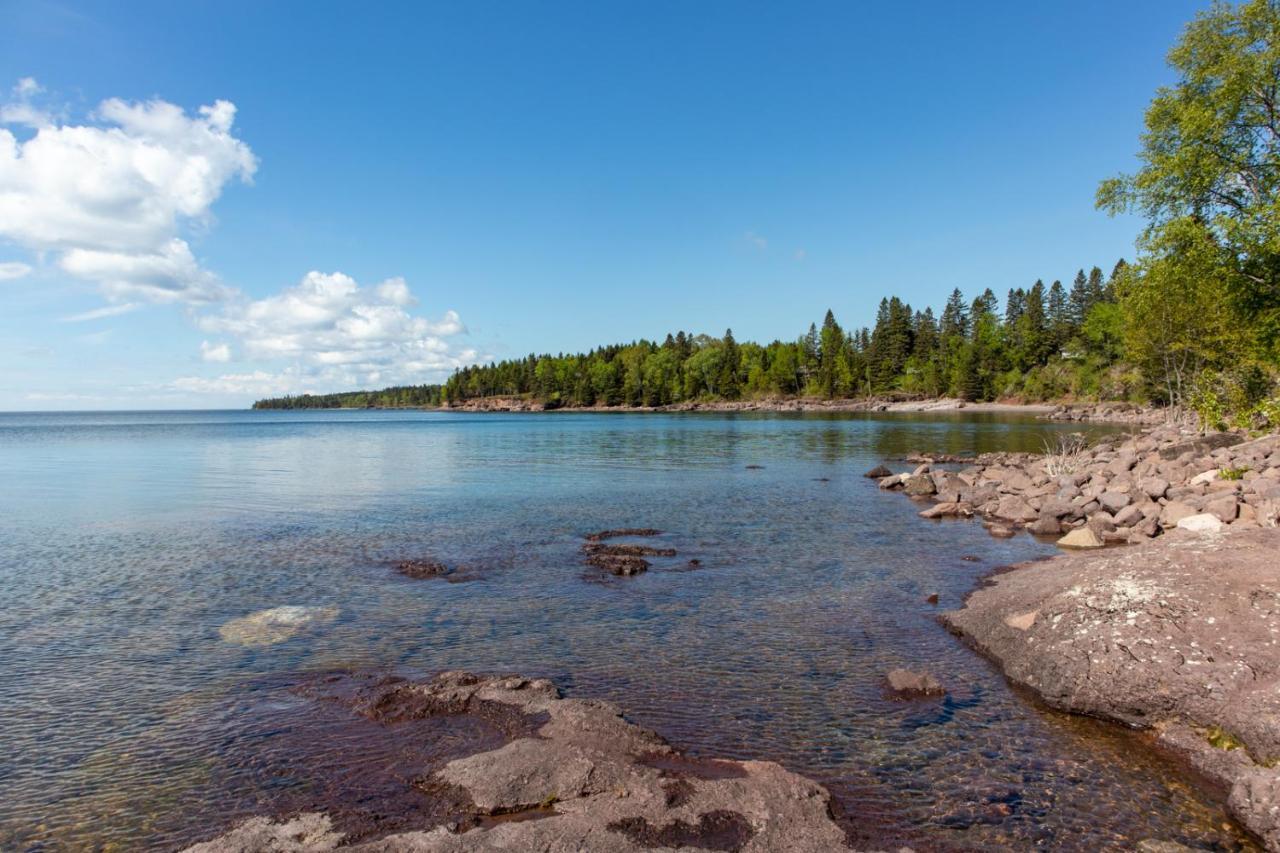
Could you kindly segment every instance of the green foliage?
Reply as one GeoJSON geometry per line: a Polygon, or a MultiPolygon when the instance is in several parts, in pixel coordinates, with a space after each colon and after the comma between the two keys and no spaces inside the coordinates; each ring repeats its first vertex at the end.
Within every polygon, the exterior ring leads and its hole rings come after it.
{"type": "Polygon", "coordinates": [[[1213,726],[1208,729],[1206,733],[1206,738],[1211,745],[1216,748],[1229,751],[1237,749],[1243,748],[1244,744],[1238,738],[1228,731],[1217,726],[1213,726]]]}
{"type": "Polygon", "coordinates": [[[443,385],[430,385],[389,387],[380,391],[364,391],[319,395],[304,394],[256,401],[252,406],[256,409],[315,409],[338,408],[437,408],[443,403],[443,385]]]}
{"type": "Polygon", "coordinates": [[[1136,267],[1119,274],[1128,350],[1160,398],[1176,405],[1188,403],[1217,422],[1240,410],[1236,403],[1200,386],[1201,373],[1234,369],[1254,361],[1274,369],[1280,356],[1280,3],[1252,0],[1239,6],[1218,3],[1196,17],[1168,56],[1179,81],[1158,91],[1147,112],[1138,172],[1104,181],[1098,191],[1098,205],[1111,212],[1132,211],[1144,214],[1149,222],[1139,242],[1141,253],[1136,267]]]}
{"type": "Polygon", "coordinates": [[[1244,476],[1250,469],[1247,467],[1227,467],[1219,470],[1219,477],[1224,480],[1231,481],[1237,481],[1242,480],[1244,476]]]}

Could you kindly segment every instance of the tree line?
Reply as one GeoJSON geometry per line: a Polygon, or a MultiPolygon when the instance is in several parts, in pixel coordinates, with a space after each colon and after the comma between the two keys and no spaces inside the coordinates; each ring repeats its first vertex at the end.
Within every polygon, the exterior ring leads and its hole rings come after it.
{"type": "Polygon", "coordinates": [[[730,329],[722,337],[676,332],[660,342],[646,340],[597,348],[586,353],[530,356],[459,369],[444,385],[444,398],[451,403],[492,396],[528,396],[548,406],[662,406],[685,402],[799,396],[835,399],[903,393],[914,396],[956,396],[972,400],[988,400],[1000,396],[1057,396],[1090,391],[1078,385],[1087,372],[1080,367],[1104,368],[1117,361],[1118,321],[1114,292],[1115,271],[1108,278],[1095,266],[1088,275],[1081,269],[1069,290],[1058,281],[1009,290],[1003,310],[990,288],[969,301],[957,288],[937,314],[930,306],[918,311],[897,296],[880,300],[875,326],[846,332],[831,311],[795,340],[762,344],[737,340],[730,329]],[[1071,363],[1061,382],[1043,374],[1041,369],[1057,360],[1071,363]]]}
{"type": "Polygon", "coordinates": [[[376,391],[357,391],[316,395],[308,394],[294,395],[258,400],[253,405],[253,409],[320,409],[343,408],[435,408],[443,404],[443,387],[438,383],[412,386],[395,386],[376,391]]]}

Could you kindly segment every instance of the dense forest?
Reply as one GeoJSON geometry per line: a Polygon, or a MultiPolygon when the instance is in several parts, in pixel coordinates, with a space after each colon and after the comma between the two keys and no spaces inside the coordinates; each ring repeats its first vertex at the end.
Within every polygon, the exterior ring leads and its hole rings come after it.
{"type": "Polygon", "coordinates": [[[1240,5],[1216,4],[1192,21],[1167,57],[1178,82],[1158,90],[1146,113],[1136,172],[1101,182],[1096,205],[1107,213],[1135,212],[1146,219],[1133,263],[1078,273],[1068,288],[1057,281],[1009,291],[1002,307],[990,288],[969,301],[956,289],[939,311],[915,309],[896,297],[881,300],[874,326],[846,332],[831,313],[796,340],[759,344],[681,332],[656,341],[607,346],[584,354],[535,356],[460,369],[444,385],[259,401],[258,407],[437,405],[496,395],[522,395],[556,406],[653,406],[696,400],[729,400],[777,395],[834,398],[894,394],[1040,400],[1059,398],[1129,400],[1193,409],[1210,425],[1280,426],[1280,17],[1280,2],[1252,0],[1240,5]]]}
{"type": "Polygon", "coordinates": [[[357,391],[315,395],[307,394],[259,400],[252,405],[256,409],[302,409],[439,407],[443,401],[443,387],[437,383],[425,385],[389,387],[378,391],[357,391]]]}
{"type": "Polygon", "coordinates": [[[602,347],[583,354],[538,355],[460,369],[445,383],[444,396],[452,403],[495,395],[527,395],[549,406],[659,406],[695,400],[732,400],[773,396],[804,396],[830,399],[898,393],[928,397],[950,395],[981,401],[1001,396],[1126,395],[1129,388],[1104,386],[1108,367],[1117,360],[1120,329],[1112,281],[1096,266],[1089,275],[1080,270],[1069,290],[1057,281],[1009,291],[1003,310],[990,289],[969,301],[956,289],[938,313],[931,308],[917,310],[897,297],[881,299],[874,328],[845,331],[831,312],[796,340],[762,344],[736,340],[729,329],[722,338],[676,332],[661,342],[646,341],[602,347]]]}

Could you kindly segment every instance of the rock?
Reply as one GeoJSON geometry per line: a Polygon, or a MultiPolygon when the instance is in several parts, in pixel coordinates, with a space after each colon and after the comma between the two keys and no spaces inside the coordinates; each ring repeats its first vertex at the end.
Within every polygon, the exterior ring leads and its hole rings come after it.
{"type": "Polygon", "coordinates": [[[1103,547],[1103,541],[1090,527],[1084,526],[1071,531],[1058,540],[1056,544],[1060,547],[1080,549],[1098,548],[1103,547]]]}
{"type": "Polygon", "coordinates": [[[1138,487],[1148,497],[1154,502],[1165,496],[1165,492],[1169,491],[1169,481],[1161,476],[1144,476],[1143,479],[1138,480],[1138,487]]]}
{"type": "Polygon", "coordinates": [[[1233,446],[1242,442],[1244,437],[1233,433],[1214,433],[1195,440],[1168,445],[1159,451],[1159,456],[1166,460],[1175,460],[1186,454],[1198,455],[1215,449],[1233,446]]]}
{"type": "Polygon", "coordinates": [[[1075,514],[1077,508],[1072,504],[1070,500],[1059,497],[1047,499],[1042,505],[1039,512],[1041,519],[1046,518],[1056,520],[1075,514]]]}
{"type": "Polygon", "coordinates": [[[1180,520],[1190,516],[1196,514],[1196,510],[1188,504],[1178,501],[1171,501],[1164,506],[1159,517],[1159,522],[1163,527],[1168,528],[1176,526],[1180,520]]]}
{"type": "Polygon", "coordinates": [[[1028,504],[1026,500],[1020,497],[1011,495],[1000,499],[994,514],[996,518],[1007,521],[1018,522],[1028,522],[1033,521],[1039,517],[1039,513],[1028,504]]]}
{"type": "Polygon", "coordinates": [[[623,537],[652,537],[660,535],[662,531],[652,528],[615,528],[588,534],[583,537],[587,542],[598,542],[607,539],[623,537]]]}
{"type": "Polygon", "coordinates": [[[1115,522],[1118,527],[1130,527],[1144,520],[1145,516],[1141,508],[1136,505],[1131,504],[1119,510],[1114,517],[1115,522]]]}
{"type": "Polygon", "coordinates": [[[1185,517],[1178,521],[1176,527],[1180,529],[1200,533],[1210,533],[1222,530],[1225,525],[1216,515],[1205,513],[1185,517]]]}
{"type": "Polygon", "coordinates": [[[333,830],[329,815],[314,813],[305,813],[275,822],[268,817],[256,817],[245,821],[234,829],[214,840],[187,847],[185,853],[255,853],[269,851],[274,853],[322,853],[338,849],[344,834],[333,830]]]}
{"type": "Polygon", "coordinates": [[[290,605],[261,610],[228,622],[219,628],[219,634],[224,641],[246,646],[261,646],[275,644],[289,639],[311,626],[330,622],[341,612],[335,607],[296,606],[290,605]]]}
{"type": "Polygon", "coordinates": [[[432,578],[446,575],[450,572],[444,564],[434,560],[405,560],[397,562],[395,568],[399,573],[411,578],[420,579],[432,578]]]}
{"type": "Polygon", "coordinates": [[[1026,528],[1033,534],[1044,536],[1056,536],[1062,533],[1062,523],[1053,517],[1047,516],[1042,516],[1026,528]]]}
{"type": "Polygon", "coordinates": [[[888,490],[900,488],[903,485],[905,478],[910,475],[903,474],[901,475],[894,475],[886,477],[880,480],[878,484],[879,489],[888,490]]]}
{"type": "Polygon", "coordinates": [[[999,538],[1010,538],[1016,535],[1016,530],[1006,525],[993,523],[985,525],[988,532],[992,537],[999,538]]]}
{"type": "Polygon", "coordinates": [[[1207,484],[1217,479],[1219,475],[1218,469],[1211,469],[1198,474],[1190,479],[1189,484],[1194,486],[1197,485],[1207,484]]]}
{"type": "Polygon", "coordinates": [[[929,508],[918,513],[920,517],[932,519],[937,518],[960,516],[967,516],[972,514],[971,510],[967,505],[954,502],[938,503],[929,508]]]}
{"type": "Polygon", "coordinates": [[[1009,616],[1004,619],[1004,624],[1019,631],[1026,631],[1031,628],[1039,614],[1039,610],[1033,610],[1023,613],[1009,616]]]}
{"type": "Polygon", "coordinates": [[[893,476],[893,472],[882,464],[881,464],[874,467],[865,473],[864,477],[875,479],[883,479],[887,477],[893,476]]]}
{"type": "Polygon", "coordinates": [[[1204,508],[1205,513],[1215,516],[1224,523],[1231,523],[1237,519],[1239,512],[1239,503],[1233,494],[1207,502],[1204,508]]]}
{"type": "MultiPolygon", "coordinates": [[[[563,698],[550,681],[447,672],[428,682],[397,681],[368,696],[361,708],[379,710],[388,704],[403,708],[405,720],[445,716],[470,718],[472,729],[494,729],[493,720],[518,720],[518,725],[502,725],[500,737],[442,765],[414,769],[413,774],[390,782],[403,784],[418,809],[412,830],[356,840],[360,850],[466,853],[473,851],[599,851],[603,853],[639,853],[647,849],[790,850],[817,853],[845,848],[845,833],[830,815],[831,797],[823,787],[768,761],[737,761],[691,757],[678,752],[655,734],[626,721],[618,708],[598,700],[563,698]]],[[[274,821],[258,817],[215,839],[189,848],[187,853],[243,853],[301,851],[316,853],[338,849],[351,812],[363,806],[339,800],[329,815],[319,809],[274,821]]],[[[377,836],[384,815],[375,813],[361,827],[377,836]]],[[[398,726],[386,724],[384,737],[393,737],[398,726]]]]}
{"type": "Polygon", "coordinates": [[[939,594],[935,592],[930,594],[926,599],[926,603],[933,605],[937,605],[939,602],[939,594]]]}
{"type": "MultiPolygon", "coordinates": [[[[1161,747],[1172,750],[1229,793],[1228,810],[1271,850],[1280,850],[1280,702],[1280,645],[1274,641],[1280,604],[1275,555],[1280,552],[1280,529],[1251,528],[1216,537],[1172,536],[1098,554],[1066,554],[994,576],[970,594],[961,610],[943,613],[943,622],[989,656],[1013,684],[1033,690],[1048,706],[1153,731],[1161,747]],[[1008,617],[1035,611],[1039,613],[1030,632],[1011,630],[1008,617]]],[[[1210,515],[1210,523],[1221,527],[1221,521],[1210,515]]]]}
{"type": "Polygon", "coordinates": [[[927,672],[917,672],[904,669],[894,669],[888,673],[887,680],[890,691],[902,697],[941,695],[946,692],[939,681],[927,672]]]}
{"type": "Polygon", "coordinates": [[[932,478],[925,473],[911,475],[904,483],[904,490],[908,495],[919,497],[933,495],[936,491],[936,487],[932,478]]]}
{"type": "Polygon", "coordinates": [[[1127,506],[1131,503],[1131,499],[1128,494],[1116,491],[1104,491],[1098,498],[1100,504],[1109,512],[1113,514],[1127,506]]]}

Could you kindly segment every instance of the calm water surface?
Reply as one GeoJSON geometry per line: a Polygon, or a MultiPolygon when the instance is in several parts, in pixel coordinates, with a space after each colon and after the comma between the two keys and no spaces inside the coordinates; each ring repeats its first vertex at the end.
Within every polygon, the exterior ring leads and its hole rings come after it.
{"type": "Polygon", "coordinates": [[[992,567],[1053,552],[1028,536],[994,541],[975,523],[921,521],[909,500],[881,492],[861,472],[917,448],[955,452],[1038,448],[1053,424],[992,416],[476,415],[405,412],[190,412],[0,416],[0,850],[173,849],[316,782],[304,766],[274,767],[289,716],[308,719],[283,684],[308,671],[371,666],[425,674],[453,667],[548,676],[572,694],[608,698],[681,747],[705,754],[773,759],[828,784],[867,837],[934,849],[1121,850],[1152,836],[1225,851],[1245,844],[1219,806],[1129,732],[1039,709],[939,626],[924,597],[936,591],[950,608],[992,567]],[[654,526],[682,557],[636,578],[599,580],[581,565],[581,535],[616,526],[654,526]],[[275,645],[247,649],[221,640],[220,625],[280,604],[338,608],[337,619],[275,645]],[[882,674],[895,666],[927,666],[951,688],[942,703],[894,703],[881,696],[882,674]],[[407,580],[390,569],[390,560],[429,556],[472,568],[481,579],[467,583],[407,580]],[[703,562],[696,572],[675,569],[691,556],[703,562]]]}

